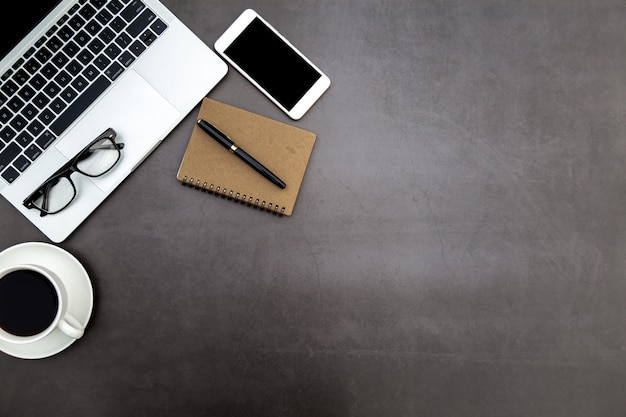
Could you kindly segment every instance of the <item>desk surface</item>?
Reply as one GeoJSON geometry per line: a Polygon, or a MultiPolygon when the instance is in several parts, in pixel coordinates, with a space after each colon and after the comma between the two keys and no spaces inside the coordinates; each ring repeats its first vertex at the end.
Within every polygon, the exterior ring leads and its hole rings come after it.
{"type": "MultiPolygon", "coordinates": [[[[174,179],[195,119],[191,113],[141,167],[61,246],[82,261],[94,282],[95,311],[84,338],[57,355],[41,360],[20,360],[0,353],[0,416],[365,416],[626,416],[626,141],[626,4],[621,0],[492,1],[238,1],[164,0],[209,46],[245,7],[254,7],[329,75],[334,84],[305,117],[294,124],[319,134],[292,218],[280,218],[183,187],[174,179]]],[[[288,123],[289,119],[233,70],[208,96],[288,123]]],[[[45,238],[5,201],[0,201],[0,248],[45,238]]]]}

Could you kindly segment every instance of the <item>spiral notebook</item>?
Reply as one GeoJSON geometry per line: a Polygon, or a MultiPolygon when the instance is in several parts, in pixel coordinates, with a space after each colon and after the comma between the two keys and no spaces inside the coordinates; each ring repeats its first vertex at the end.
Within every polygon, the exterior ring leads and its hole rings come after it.
{"type": "Polygon", "coordinates": [[[315,133],[275,120],[208,98],[203,98],[197,119],[205,119],[231,138],[234,142],[274,173],[286,183],[286,187],[281,189],[262,176],[211,137],[195,124],[177,174],[177,180],[184,185],[279,215],[291,216],[295,205],[316,139],[315,133]]]}

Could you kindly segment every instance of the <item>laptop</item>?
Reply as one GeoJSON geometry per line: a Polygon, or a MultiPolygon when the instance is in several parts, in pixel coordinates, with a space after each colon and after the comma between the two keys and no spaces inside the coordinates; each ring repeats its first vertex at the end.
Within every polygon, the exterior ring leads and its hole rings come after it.
{"type": "Polygon", "coordinates": [[[14,2],[2,7],[4,19],[12,24],[0,25],[0,194],[52,241],[58,243],[66,239],[130,173],[134,171],[171,131],[227,73],[227,65],[159,0],[38,0],[34,2],[14,2]],[[57,213],[44,215],[37,209],[27,208],[24,202],[38,187],[109,127],[117,133],[116,141],[124,144],[117,164],[103,175],[94,178],[74,172],[71,176],[77,195],[68,206],[57,213]]]}

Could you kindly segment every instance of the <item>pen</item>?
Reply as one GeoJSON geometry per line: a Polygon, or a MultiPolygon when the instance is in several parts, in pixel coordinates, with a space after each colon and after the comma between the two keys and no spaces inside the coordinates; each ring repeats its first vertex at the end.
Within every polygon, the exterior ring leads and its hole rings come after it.
{"type": "Polygon", "coordinates": [[[285,188],[286,184],[268,169],[234,143],[230,138],[204,119],[199,119],[197,123],[205,132],[237,156],[262,175],[280,188],[285,188]]]}

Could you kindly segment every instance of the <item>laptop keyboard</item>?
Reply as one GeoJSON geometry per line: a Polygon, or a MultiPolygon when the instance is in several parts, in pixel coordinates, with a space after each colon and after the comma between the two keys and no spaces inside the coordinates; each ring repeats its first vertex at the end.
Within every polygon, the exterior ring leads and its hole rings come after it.
{"type": "Polygon", "coordinates": [[[0,174],[5,181],[12,183],[80,116],[83,111],[109,87],[163,32],[168,27],[141,0],[80,0],[60,20],[0,78],[0,174]]]}

